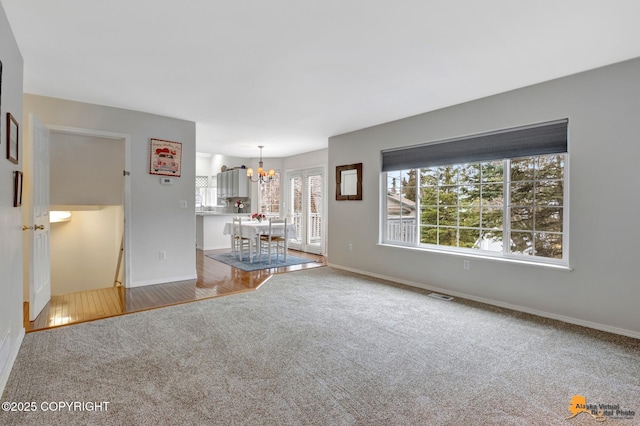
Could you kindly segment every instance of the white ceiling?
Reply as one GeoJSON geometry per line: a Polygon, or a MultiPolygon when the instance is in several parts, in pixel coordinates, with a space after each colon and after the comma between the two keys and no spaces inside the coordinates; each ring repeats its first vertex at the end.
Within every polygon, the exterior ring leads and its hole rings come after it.
{"type": "Polygon", "coordinates": [[[1,0],[25,61],[24,92],[154,113],[197,122],[197,150],[241,157],[258,157],[258,145],[265,145],[264,157],[283,157],[326,147],[328,137],[640,56],[640,0],[182,0],[1,0]]]}

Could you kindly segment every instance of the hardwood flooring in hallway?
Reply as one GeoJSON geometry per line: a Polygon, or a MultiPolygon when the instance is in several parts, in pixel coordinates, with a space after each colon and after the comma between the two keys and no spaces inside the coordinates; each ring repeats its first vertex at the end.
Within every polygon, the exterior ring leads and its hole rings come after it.
{"type": "Polygon", "coordinates": [[[325,262],[322,256],[289,250],[292,255],[316,260],[316,262],[293,266],[265,269],[252,272],[245,272],[207,257],[207,254],[224,252],[228,250],[196,250],[197,279],[128,289],[123,287],[114,287],[62,295],[53,296],[38,317],[33,321],[29,321],[27,301],[24,307],[24,324],[26,332],[34,331],[99,319],[215,297],[255,290],[274,274],[324,266],[325,262]]]}

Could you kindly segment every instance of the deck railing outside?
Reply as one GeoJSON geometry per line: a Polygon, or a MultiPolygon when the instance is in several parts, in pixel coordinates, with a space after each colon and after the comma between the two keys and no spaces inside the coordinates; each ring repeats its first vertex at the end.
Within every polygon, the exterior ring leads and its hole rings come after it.
{"type": "MultiPolygon", "coordinates": [[[[320,213],[313,213],[309,215],[308,234],[308,244],[321,244],[322,240],[322,217],[320,213]]],[[[301,242],[302,236],[302,213],[295,213],[292,219],[294,224],[296,228],[297,240],[301,242]]]]}
{"type": "Polygon", "coordinates": [[[415,217],[387,217],[387,232],[386,239],[390,241],[397,241],[407,243],[415,243],[417,234],[416,226],[417,226],[415,217]]]}

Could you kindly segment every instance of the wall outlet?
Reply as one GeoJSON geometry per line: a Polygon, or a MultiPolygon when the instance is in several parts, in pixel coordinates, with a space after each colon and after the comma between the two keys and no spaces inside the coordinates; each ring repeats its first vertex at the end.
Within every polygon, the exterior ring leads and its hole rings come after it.
{"type": "Polygon", "coordinates": [[[159,251],[159,260],[166,260],[166,251],[159,251]]]}
{"type": "Polygon", "coordinates": [[[186,209],[187,207],[187,200],[179,200],[179,208],[181,208],[186,209]]]}
{"type": "Polygon", "coordinates": [[[353,251],[353,244],[351,243],[348,244],[348,249],[349,251],[353,251]]]}
{"type": "Polygon", "coordinates": [[[465,259],[463,262],[463,268],[466,270],[470,269],[470,261],[465,259]]]}

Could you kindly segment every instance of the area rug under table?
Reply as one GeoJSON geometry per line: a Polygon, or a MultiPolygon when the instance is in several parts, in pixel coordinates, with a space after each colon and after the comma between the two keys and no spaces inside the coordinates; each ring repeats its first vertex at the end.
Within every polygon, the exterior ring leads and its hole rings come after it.
{"type": "Polygon", "coordinates": [[[249,263],[249,256],[246,254],[241,262],[237,257],[233,257],[232,252],[216,254],[205,255],[212,259],[216,260],[247,272],[271,268],[275,268],[316,262],[314,260],[300,257],[292,256],[288,254],[285,262],[282,256],[276,258],[275,254],[272,254],[271,264],[269,264],[266,255],[261,258],[254,259],[253,263],[249,263]]]}

